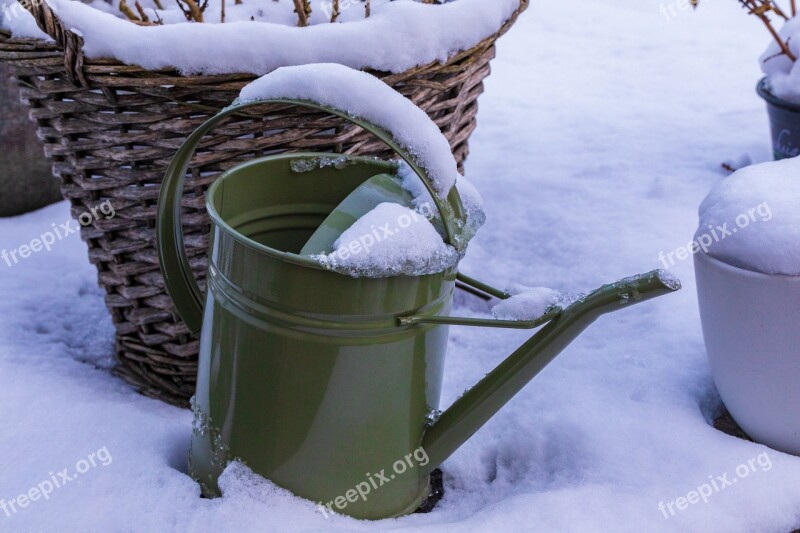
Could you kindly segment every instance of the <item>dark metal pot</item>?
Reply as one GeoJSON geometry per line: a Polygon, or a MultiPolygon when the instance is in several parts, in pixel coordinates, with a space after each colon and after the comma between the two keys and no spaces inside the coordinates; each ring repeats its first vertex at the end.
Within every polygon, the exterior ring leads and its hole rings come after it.
{"type": "Polygon", "coordinates": [[[800,105],[792,103],[777,97],[769,91],[767,79],[763,77],[757,85],[757,92],[766,102],[770,121],[774,158],[777,160],[795,157],[800,155],[800,105]]]}

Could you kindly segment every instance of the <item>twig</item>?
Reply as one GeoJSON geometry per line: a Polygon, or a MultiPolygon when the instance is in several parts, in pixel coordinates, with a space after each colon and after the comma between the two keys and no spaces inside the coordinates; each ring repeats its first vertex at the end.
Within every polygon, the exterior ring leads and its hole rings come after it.
{"type": "MultiPolygon", "coordinates": [[[[774,11],[777,15],[785,20],[789,20],[789,16],[786,15],[777,3],[776,1],[770,0],[766,0],[764,8],[765,12],[770,10],[774,11]]],[[[760,0],[763,2],[765,0],[760,0]]]]}
{"type": "Polygon", "coordinates": [[[126,0],[120,0],[118,7],[130,22],[140,26],[151,26],[160,25],[164,22],[160,17],[156,11],[155,13],[157,19],[155,23],[150,21],[141,5],[136,0],[135,6],[140,15],[138,15],[131,9],[126,0]]]}
{"type": "Polygon", "coordinates": [[[366,0],[365,7],[365,18],[369,18],[371,15],[371,4],[370,0],[366,0]]]}
{"type": "MultiPolygon", "coordinates": [[[[784,56],[786,54],[782,51],[776,53],[766,57],[762,60],[763,63],[767,63],[769,61],[778,57],[784,56]]],[[[791,41],[791,37],[787,39],[787,45],[790,45],[791,41]]]]}
{"type": "Polygon", "coordinates": [[[225,0],[221,0],[221,11],[220,22],[223,23],[225,22],[225,15],[226,17],[225,8],[225,0]]]}
{"type": "Polygon", "coordinates": [[[332,8],[331,23],[335,23],[338,18],[340,13],[339,8],[339,0],[332,0],[332,8]]]}
{"type": "Polygon", "coordinates": [[[135,0],[135,7],[140,17],[143,22],[150,22],[149,18],[146,14],[143,8],[139,2],[138,0],[135,0]]]}
{"type": "Polygon", "coordinates": [[[793,62],[797,62],[797,56],[792,52],[787,43],[782,39],[780,35],[775,29],[771,21],[766,13],[771,10],[776,12],[780,16],[786,17],[778,7],[770,0],[757,0],[739,0],[743,7],[747,9],[749,13],[758,17],[764,24],[784,54],[793,62]]]}
{"type": "Polygon", "coordinates": [[[311,6],[308,0],[294,0],[295,10],[298,16],[298,26],[303,27],[308,26],[309,22],[309,17],[312,11],[311,6]]]}
{"type": "Polygon", "coordinates": [[[791,16],[794,17],[798,14],[797,13],[796,0],[790,0],[790,6],[791,16]]]}
{"type": "Polygon", "coordinates": [[[143,22],[132,9],[128,5],[126,0],[120,0],[118,8],[129,20],[136,22],[143,22]]]}
{"type": "Polygon", "coordinates": [[[162,4],[160,0],[153,0],[154,3],[157,9],[162,10],[164,9],[162,4]]]}
{"type": "Polygon", "coordinates": [[[195,0],[175,0],[184,14],[187,20],[201,23],[204,22],[203,13],[208,4],[208,0],[205,0],[202,5],[198,5],[195,0]],[[183,4],[187,4],[185,9],[183,4]]]}

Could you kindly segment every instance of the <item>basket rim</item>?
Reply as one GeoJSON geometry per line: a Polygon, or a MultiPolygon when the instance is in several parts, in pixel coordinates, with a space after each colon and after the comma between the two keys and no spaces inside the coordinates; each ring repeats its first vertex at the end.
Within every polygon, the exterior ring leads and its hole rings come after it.
{"type": "MultiPolygon", "coordinates": [[[[149,70],[108,58],[85,58],[74,48],[68,51],[49,40],[17,39],[0,29],[0,59],[27,89],[27,96],[47,148],[56,148],[51,157],[57,158],[55,172],[62,180],[62,194],[77,206],[110,189],[115,189],[127,176],[109,175],[109,182],[90,189],[82,174],[118,170],[120,162],[104,155],[85,170],[77,165],[86,159],[82,147],[72,145],[72,135],[50,129],[54,121],[63,117],[71,125],[80,123],[83,118],[134,107],[152,115],[154,119],[171,127],[157,132],[158,137],[181,143],[197,125],[184,119],[186,115],[198,120],[217,113],[230,103],[243,86],[257,77],[252,74],[209,74],[187,77],[174,70],[149,70]],[[165,112],[159,106],[195,106],[199,113],[165,112]],[[83,106],[71,111],[58,103],[66,96],[83,106]],[[87,86],[74,79],[76,72],[91,84],[87,86]]],[[[193,391],[199,339],[193,336],[162,298],[166,295],[157,265],[152,262],[155,245],[151,238],[152,198],[138,195],[119,197],[138,215],[129,219],[130,226],[98,228],[89,241],[89,255],[98,270],[98,284],[107,291],[106,304],[115,322],[117,344],[116,371],[143,393],[183,406],[193,391]],[[118,265],[109,254],[124,253],[118,265]],[[103,248],[111,238],[115,246],[103,248]]],[[[475,48],[451,55],[447,59],[400,73],[369,72],[412,99],[435,119],[449,140],[461,168],[469,152],[469,140],[477,124],[478,98],[484,91],[484,81],[489,74],[499,32],[475,48]]],[[[204,279],[208,247],[208,212],[197,194],[209,184],[203,180],[186,185],[193,215],[203,213],[183,226],[191,226],[187,246],[193,270],[204,279]]],[[[377,154],[388,160],[385,149],[362,138],[338,138],[305,146],[289,146],[295,140],[280,140],[279,150],[341,152],[340,142],[354,154],[377,154]]],[[[217,177],[229,160],[236,162],[254,152],[232,148],[229,157],[206,160],[199,167],[209,167],[217,177]]],[[[156,159],[147,159],[149,167],[158,168],[160,176],[142,175],[145,184],[159,183],[171,153],[156,159]]],[[[89,124],[82,124],[79,135],[94,131],[89,124]]],[[[135,150],[126,161],[140,161],[135,150]]],[[[263,153],[269,153],[274,144],[265,143],[263,153]]],[[[126,143],[111,139],[109,147],[126,143]]],[[[119,130],[113,124],[98,129],[119,130]]],[[[287,115],[283,109],[276,109],[276,114],[287,115]]],[[[220,139],[239,136],[234,132],[220,139]]],[[[513,22],[513,18],[507,22],[506,31],[513,22]]]]}
{"type": "MultiPolygon", "coordinates": [[[[159,69],[150,69],[137,64],[125,63],[114,57],[85,57],[83,49],[83,38],[66,27],[45,1],[27,3],[26,7],[35,18],[37,24],[43,32],[49,35],[53,41],[28,37],[20,38],[16,37],[8,30],[0,28],[0,53],[4,45],[33,45],[64,53],[68,77],[77,85],[88,87],[104,87],[104,83],[89,83],[83,69],[90,66],[93,71],[103,68],[116,68],[123,67],[131,86],[136,86],[136,77],[151,77],[166,76],[175,81],[202,80],[206,82],[212,80],[249,81],[269,73],[256,74],[247,72],[210,74],[195,73],[183,74],[178,67],[167,67],[159,69]]],[[[404,76],[460,60],[490,47],[515,24],[518,18],[530,5],[530,0],[519,0],[519,6],[497,31],[471,47],[452,52],[444,61],[436,60],[398,72],[391,72],[368,68],[362,68],[361,70],[386,76],[404,76]]]]}

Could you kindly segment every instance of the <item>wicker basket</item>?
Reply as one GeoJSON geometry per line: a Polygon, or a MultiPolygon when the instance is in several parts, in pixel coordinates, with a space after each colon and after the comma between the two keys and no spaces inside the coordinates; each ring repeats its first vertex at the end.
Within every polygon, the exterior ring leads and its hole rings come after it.
{"type": "MultiPolygon", "coordinates": [[[[67,30],[45,2],[31,2],[29,8],[40,26],[55,42],[15,38],[0,32],[0,58],[9,64],[20,85],[48,157],[76,216],[109,199],[117,215],[82,228],[82,238],[88,243],[90,261],[96,265],[117,332],[117,373],[146,394],[183,406],[194,392],[198,345],[178,317],[165,290],[155,246],[156,205],[162,178],[172,155],[194,129],[234,100],[241,88],[255,77],[250,74],[187,76],[168,70],[152,71],[110,59],[91,59],[83,56],[81,37],[67,30]]],[[[347,126],[334,117],[291,106],[272,106],[231,118],[206,138],[192,162],[185,192],[183,220],[187,251],[199,280],[205,277],[209,224],[204,207],[204,191],[220,172],[250,158],[287,151],[312,150],[391,157],[385,147],[356,127],[347,126]]],[[[372,72],[420,106],[438,124],[450,142],[460,166],[468,154],[468,139],[476,126],[477,100],[483,89],[483,79],[489,75],[495,40],[508,30],[529,2],[521,0],[519,10],[495,35],[441,63],[434,63],[397,74],[372,72]]]]}

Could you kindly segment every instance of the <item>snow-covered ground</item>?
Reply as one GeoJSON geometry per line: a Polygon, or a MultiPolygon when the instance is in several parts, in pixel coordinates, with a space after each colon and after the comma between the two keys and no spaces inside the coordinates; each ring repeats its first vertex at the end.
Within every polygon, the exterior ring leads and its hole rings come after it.
{"type": "MultiPolygon", "coordinates": [[[[0,510],[1,531],[329,531],[408,530],[443,531],[608,531],[787,532],[800,524],[800,459],[722,434],[707,424],[720,405],[705,358],[690,260],[677,261],[670,269],[684,280],[684,291],[601,319],[445,464],[447,495],[433,513],[371,523],[338,516],[326,519],[310,504],[231,469],[224,478],[225,498],[200,500],[198,486],[183,472],[191,427],[190,413],[140,396],[107,372],[113,347],[113,331],[82,242],[73,234],[11,267],[0,262],[0,498],[7,502],[39,485],[51,492],[14,513],[0,510]]],[[[769,158],[767,116],[753,89],[759,75],[757,59],[769,37],[731,1],[709,1],[696,13],[676,7],[669,21],[657,1],[565,0],[535,3],[500,44],[494,71],[481,102],[480,126],[474,137],[466,175],[484,194],[488,219],[462,264],[462,271],[501,286],[512,282],[576,292],[637,272],[664,266],[658,257],[688,243],[697,227],[697,207],[711,186],[724,176],[719,163],[748,154],[757,162],[769,158]]],[[[452,328],[442,404],[446,406],[527,337],[524,332],[452,328]]],[[[0,220],[0,248],[15,249],[69,219],[65,203],[20,218],[0,220]]],[[[464,304],[457,313],[488,315],[490,308],[464,304]]]]}

